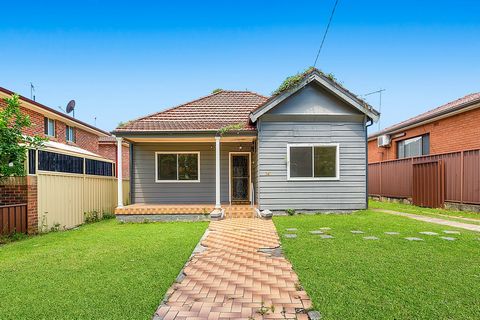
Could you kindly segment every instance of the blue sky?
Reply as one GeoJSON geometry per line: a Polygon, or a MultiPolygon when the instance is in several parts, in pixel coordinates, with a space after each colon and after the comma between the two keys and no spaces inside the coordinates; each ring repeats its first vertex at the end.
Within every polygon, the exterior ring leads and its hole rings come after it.
{"type": "MultiPolygon", "coordinates": [[[[36,85],[36,100],[52,107],[63,106],[71,99],[77,100],[76,118],[94,124],[106,130],[113,130],[118,123],[163,109],[209,93],[216,88],[250,90],[269,95],[286,77],[312,65],[333,5],[334,0],[310,1],[244,1],[151,2],[139,1],[132,2],[84,1],[73,3],[62,1],[10,1],[3,4],[0,22],[0,35],[3,45],[0,51],[0,85],[26,96],[30,95],[30,81],[36,85]]],[[[340,0],[338,7],[317,66],[325,72],[331,72],[351,91],[362,94],[384,88],[381,128],[467,94],[480,91],[480,1],[364,1],[340,0]]],[[[368,99],[374,107],[378,107],[378,96],[372,96],[368,99]]]]}

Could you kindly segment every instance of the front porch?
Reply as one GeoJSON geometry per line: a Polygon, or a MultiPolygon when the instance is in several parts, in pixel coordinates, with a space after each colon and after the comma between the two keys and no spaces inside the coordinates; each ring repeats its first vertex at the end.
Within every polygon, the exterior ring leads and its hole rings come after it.
{"type": "MultiPolygon", "coordinates": [[[[138,217],[146,215],[151,216],[157,216],[158,220],[164,220],[168,217],[172,220],[176,220],[181,217],[185,219],[182,220],[188,220],[189,215],[191,218],[196,217],[197,220],[203,218],[208,219],[211,212],[215,210],[215,204],[149,204],[139,203],[116,208],[114,213],[118,216],[138,216],[133,220],[139,220],[138,217]]],[[[240,205],[222,204],[222,209],[224,209],[224,218],[254,218],[257,216],[256,209],[257,207],[253,205],[240,205]]]]}
{"type": "MultiPolygon", "coordinates": [[[[199,219],[212,213],[212,218],[217,217],[223,212],[222,216],[243,217],[251,217],[255,215],[256,194],[255,190],[257,158],[256,153],[256,135],[251,133],[247,135],[195,137],[179,137],[163,138],[127,137],[131,146],[130,153],[131,183],[131,205],[124,206],[120,198],[115,212],[116,216],[138,215],[153,215],[164,216],[171,215],[172,220],[195,215],[199,219]]],[[[121,148],[117,149],[117,158],[122,159],[121,148]]],[[[119,146],[123,138],[117,138],[119,146]]],[[[118,192],[122,191],[120,184],[118,192]]]]}

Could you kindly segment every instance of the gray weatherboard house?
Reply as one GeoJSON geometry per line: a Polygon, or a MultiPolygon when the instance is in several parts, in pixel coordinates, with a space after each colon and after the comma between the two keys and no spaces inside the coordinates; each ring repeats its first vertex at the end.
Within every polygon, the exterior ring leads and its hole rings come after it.
{"type": "MultiPolygon", "coordinates": [[[[259,210],[284,211],[291,208],[300,211],[348,211],[367,208],[367,126],[379,119],[379,113],[366,103],[318,70],[314,69],[304,75],[303,79],[293,87],[269,98],[250,91],[220,91],[173,108],[137,119],[117,128],[114,132],[120,144],[124,138],[130,143],[131,204],[126,206],[120,200],[116,212],[117,216],[176,214],[181,215],[220,212],[232,206],[249,207],[256,206],[259,210]]],[[[117,156],[122,160],[121,147],[117,156]]]]}

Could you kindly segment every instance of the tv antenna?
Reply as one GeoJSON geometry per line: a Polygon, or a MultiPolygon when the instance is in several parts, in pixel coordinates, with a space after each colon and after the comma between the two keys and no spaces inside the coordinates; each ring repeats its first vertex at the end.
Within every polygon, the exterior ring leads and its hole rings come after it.
{"type": "MultiPolygon", "coordinates": [[[[361,95],[363,97],[369,96],[374,94],[378,94],[379,96],[379,110],[378,110],[381,114],[382,104],[382,92],[386,91],[386,89],[381,89],[361,95]]],[[[378,126],[378,130],[380,130],[380,119],[379,117],[378,126]]]]}
{"type": "Polygon", "coordinates": [[[66,108],[66,112],[67,114],[72,113],[74,119],[75,117],[75,100],[70,100],[67,105],[66,108]]]}
{"type": "Polygon", "coordinates": [[[30,83],[30,89],[31,97],[30,99],[34,101],[35,101],[35,87],[31,81],[30,83]]]}

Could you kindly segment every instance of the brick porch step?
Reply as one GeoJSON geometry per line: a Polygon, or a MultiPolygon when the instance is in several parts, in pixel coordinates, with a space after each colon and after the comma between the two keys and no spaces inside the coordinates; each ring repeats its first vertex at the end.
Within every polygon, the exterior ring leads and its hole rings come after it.
{"type": "Polygon", "coordinates": [[[229,219],[230,218],[255,218],[256,216],[255,208],[250,205],[231,205],[233,206],[228,206],[224,208],[225,210],[225,218],[229,219]]]}

